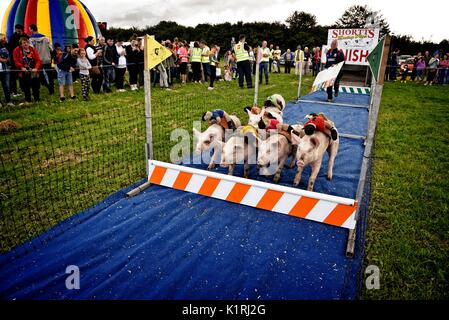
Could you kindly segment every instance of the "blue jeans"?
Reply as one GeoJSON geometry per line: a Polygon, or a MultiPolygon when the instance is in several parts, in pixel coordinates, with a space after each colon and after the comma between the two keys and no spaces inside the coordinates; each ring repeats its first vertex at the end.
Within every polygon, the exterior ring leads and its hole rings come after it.
{"type": "Polygon", "coordinates": [[[416,80],[418,81],[422,81],[424,78],[424,69],[417,69],[417,73],[416,80]]]}
{"type": "Polygon", "coordinates": [[[396,80],[397,78],[397,65],[393,64],[390,67],[389,81],[390,80],[396,80]]]}
{"type": "Polygon", "coordinates": [[[106,90],[110,90],[115,79],[115,68],[111,65],[104,65],[103,68],[104,75],[103,84],[103,89],[106,90]]]}
{"type": "Polygon", "coordinates": [[[447,84],[447,80],[449,72],[449,69],[439,69],[439,84],[447,84]]]}
{"type": "Polygon", "coordinates": [[[6,103],[7,103],[11,102],[10,83],[10,72],[8,71],[1,71],[0,74],[0,79],[5,97],[5,99],[6,103]]]}
{"type": "Polygon", "coordinates": [[[262,80],[263,74],[265,74],[265,81],[267,85],[268,83],[268,68],[269,62],[265,62],[260,62],[259,67],[259,81],[261,84],[262,80]]]}
{"type": "Polygon", "coordinates": [[[202,63],[204,75],[204,80],[206,81],[208,80],[208,76],[210,76],[210,64],[208,63],[202,63]]]}

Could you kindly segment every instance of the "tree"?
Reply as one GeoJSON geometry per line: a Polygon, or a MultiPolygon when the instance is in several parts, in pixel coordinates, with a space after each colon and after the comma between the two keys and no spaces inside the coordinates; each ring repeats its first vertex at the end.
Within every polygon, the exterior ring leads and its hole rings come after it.
{"type": "MultiPolygon", "coordinates": [[[[103,36],[128,40],[135,32],[139,35],[155,35],[158,41],[177,37],[181,40],[190,41],[204,39],[210,44],[219,45],[223,51],[230,49],[231,40],[232,36],[238,41],[239,34],[245,34],[247,42],[252,46],[259,46],[264,39],[270,44],[279,45],[284,52],[287,48],[295,50],[298,45],[311,47],[318,46],[326,43],[328,29],[337,27],[336,25],[330,26],[322,26],[317,24],[315,15],[296,11],[289,16],[285,23],[277,22],[257,22],[245,23],[241,21],[234,23],[227,22],[219,24],[200,24],[193,27],[181,25],[173,21],[160,21],[157,25],[128,28],[116,28],[112,26],[102,32],[103,36]]],[[[389,32],[388,25],[378,12],[374,12],[366,7],[355,6],[348,9],[345,13],[337,22],[339,27],[362,28],[373,22],[385,27],[382,32],[389,32]]],[[[439,44],[424,40],[417,42],[409,35],[392,35],[391,48],[400,48],[402,53],[413,54],[427,50],[432,53],[439,49],[449,53],[449,40],[443,40],[439,44]]]]}
{"type": "Polygon", "coordinates": [[[307,31],[312,29],[316,27],[317,23],[316,16],[302,11],[301,12],[295,11],[286,19],[286,21],[288,26],[291,30],[296,31],[307,31]]]}
{"type": "Polygon", "coordinates": [[[381,11],[374,11],[366,6],[355,5],[348,8],[341,17],[337,20],[336,25],[339,28],[362,28],[371,27],[380,28],[380,36],[382,36],[390,33],[389,24],[380,12],[381,11]]]}

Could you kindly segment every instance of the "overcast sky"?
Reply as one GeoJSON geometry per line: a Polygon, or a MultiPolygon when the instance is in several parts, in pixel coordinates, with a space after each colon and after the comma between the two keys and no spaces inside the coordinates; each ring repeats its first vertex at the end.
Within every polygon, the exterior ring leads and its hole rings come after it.
{"type": "MultiPolygon", "coordinates": [[[[389,23],[392,31],[396,34],[411,35],[414,39],[419,41],[423,39],[438,42],[449,37],[449,29],[447,23],[449,19],[449,0],[418,1],[414,0],[403,1],[385,0],[368,1],[348,0],[329,1],[321,0],[224,0],[218,1],[206,0],[84,0],[82,2],[90,9],[98,21],[107,21],[110,26],[121,27],[153,25],[162,20],[171,20],[183,25],[194,26],[200,23],[205,23],[269,21],[278,21],[283,22],[295,10],[308,12],[316,15],[319,24],[324,25],[332,24],[342,15],[346,8],[354,4],[368,5],[374,10],[380,10],[389,23]]],[[[0,0],[0,10],[2,16],[10,0],[0,0]]]]}

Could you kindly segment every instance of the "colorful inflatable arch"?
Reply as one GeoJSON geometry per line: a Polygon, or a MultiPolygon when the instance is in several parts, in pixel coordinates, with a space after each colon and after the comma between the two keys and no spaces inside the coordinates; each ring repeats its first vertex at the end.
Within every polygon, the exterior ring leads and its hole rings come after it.
{"type": "Polygon", "coordinates": [[[35,23],[38,27],[38,32],[48,37],[51,43],[59,43],[63,46],[77,43],[81,46],[86,45],[84,40],[87,36],[91,36],[97,39],[102,35],[96,21],[92,14],[84,4],[78,0],[12,0],[5,12],[1,26],[1,33],[6,33],[8,40],[14,32],[14,26],[17,24],[24,24],[25,32],[29,34],[29,26],[35,23]]]}

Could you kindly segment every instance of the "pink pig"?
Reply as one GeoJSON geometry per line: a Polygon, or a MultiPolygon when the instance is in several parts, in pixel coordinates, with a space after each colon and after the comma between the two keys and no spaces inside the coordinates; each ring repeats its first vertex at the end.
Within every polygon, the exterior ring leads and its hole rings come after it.
{"type": "Polygon", "coordinates": [[[308,184],[307,191],[313,191],[314,184],[317,176],[320,169],[324,153],[327,150],[329,157],[327,172],[327,179],[332,181],[334,161],[338,151],[339,143],[339,139],[335,140],[335,141],[323,133],[318,131],[311,135],[306,135],[301,138],[293,134],[292,135],[292,144],[297,145],[296,162],[298,169],[294,181],[294,186],[298,186],[300,182],[302,172],[305,166],[310,165],[312,169],[308,184]]]}

